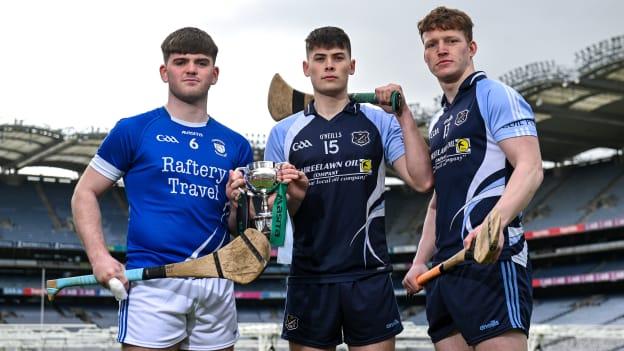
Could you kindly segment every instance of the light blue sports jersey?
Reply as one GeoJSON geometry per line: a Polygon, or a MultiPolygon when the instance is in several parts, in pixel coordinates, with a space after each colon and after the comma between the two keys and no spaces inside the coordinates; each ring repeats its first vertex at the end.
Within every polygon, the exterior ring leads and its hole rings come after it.
{"type": "MultiPolygon", "coordinates": [[[[432,120],[430,127],[430,147],[437,199],[436,224],[436,246],[438,250],[433,259],[437,262],[445,260],[463,248],[463,238],[482,222],[500,198],[513,171],[512,167],[498,143],[506,139],[521,136],[537,136],[533,114],[529,105],[516,91],[500,82],[488,79],[483,72],[475,72],[462,83],[454,100],[451,105],[443,98],[442,105],[444,109],[443,113],[432,120]]],[[[512,258],[516,262],[526,267],[527,248],[523,233],[522,219],[520,214],[504,229],[505,237],[505,245],[501,254],[502,259],[512,258]]]]}
{"type": "Polygon", "coordinates": [[[391,270],[386,240],[384,195],[385,187],[385,163],[392,163],[405,154],[401,129],[395,117],[372,107],[351,102],[341,112],[329,121],[317,115],[312,102],[305,110],[278,123],[271,131],[265,150],[265,160],[280,162],[287,161],[306,174],[310,184],[306,195],[293,219],[294,229],[294,246],[290,282],[300,278],[307,281],[328,282],[349,281],[370,273],[391,270]]]}
{"type": "Polygon", "coordinates": [[[211,118],[205,123],[191,123],[173,118],[162,107],[140,115],[120,120],[101,144],[97,153],[90,163],[91,167],[111,181],[123,178],[129,205],[129,217],[127,241],[127,269],[156,266],[177,262],[211,253],[229,241],[228,221],[229,209],[225,188],[229,175],[229,170],[245,165],[252,161],[252,152],[249,143],[245,138],[211,118]]]}

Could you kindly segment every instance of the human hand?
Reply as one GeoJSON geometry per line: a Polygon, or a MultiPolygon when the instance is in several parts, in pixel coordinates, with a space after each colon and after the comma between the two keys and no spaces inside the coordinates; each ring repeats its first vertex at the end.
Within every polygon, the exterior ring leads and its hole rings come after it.
{"type": "Polygon", "coordinates": [[[302,199],[306,192],[309,185],[309,181],[305,173],[301,171],[297,170],[295,166],[291,164],[286,162],[281,164],[278,173],[278,181],[288,185],[288,193],[292,197],[294,196],[295,198],[302,199]]]}
{"type": "MultiPolygon", "coordinates": [[[[482,230],[483,224],[480,224],[464,238],[463,244],[465,249],[467,250],[475,245],[476,238],[482,230]]],[[[492,255],[492,261],[490,262],[495,262],[499,257],[501,253],[504,246],[504,237],[503,226],[500,226],[500,230],[498,234],[499,236],[496,249],[492,255]]],[[[483,233],[486,234],[488,233],[483,233]]]]}
{"type": "Polygon", "coordinates": [[[113,278],[117,278],[122,284],[126,291],[129,289],[129,283],[125,275],[125,269],[124,265],[110,255],[111,254],[107,251],[93,257],[95,258],[91,260],[94,277],[95,276],[97,281],[103,286],[110,289],[109,283],[113,278]]]}
{"type": "Polygon", "coordinates": [[[405,110],[409,111],[401,86],[397,84],[391,83],[384,86],[379,87],[375,89],[375,95],[377,99],[379,105],[385,112],[399,116],[401,116],[405,110]],[[400,93],[401,99],[400,105],[402,110],[394,112],[392,106],[392,102],[391,97],[394,92],[400,93]]]}
{"type": "Polygon", "coordinates": [[[413,263],[403,279],[402,284],[406,290],[407,294],[415,294],[422,290],[424,287],[417,283],[417,278],[424,273],[428,271],[428,267],[424,264],[417,264],[413,263]]]}
{"type": "Polygon", "coordinates": [[[230,202],[232,208],[238,208],[238,200],[241,194],[241,189],[245,189],[245,182],[243,174],[241,172],[234,170],[229,170],[229,176],[228,181],[226,185],[226,196],[230,202]]]}

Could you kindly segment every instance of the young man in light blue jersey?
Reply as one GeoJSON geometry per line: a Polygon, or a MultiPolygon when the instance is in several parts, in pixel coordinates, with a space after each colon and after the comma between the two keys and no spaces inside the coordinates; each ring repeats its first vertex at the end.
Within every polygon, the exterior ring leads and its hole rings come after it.
{"type": "Polygon", "coordinates": [[[501,229],[496,263],[489,265],[480,265],[468,261],[427,284],[427,316],[429,323],[429,333],[437,351],[464,350],[526,350],[532,306],[531,270],[527,255],[527,245],[523,235],[522,214],[543,179],[541,159],[534,118],[530,106],[516,91],[500,82],[488,79],[483,72],[475,70],[473,60],[478,48],[472,37],[472,20],[464,12],[439,6],[418,23],[418,27],[424,46],[424,59],[431,72],[438,80],[443,91],[442,112],[433,119],[430,126],[430,150],[435,182],[435,191],[428,208],[422,235],[414,261],[403,282],[408,293],[414,293],[424,288],[416,283],[416,278],[427,270],[426,263],[432,260],[434,264],[444,261],[472,242],[486,216],[495,208],[501,216],[501,229]]]}
{"type": "Polygon", "coordinates": [[[229,205],[232,189],[229,171],[252,161],[251,147],[246,139],[223,125],[207,113],[207,99],[209,88],[217,82],[219,71],[215,64],[218,49],[210,36],[202,30],[186,27],[171,33],[162,44],[164,63],[160,68],[160,76],[169,88],[167,105],[145,113],[120,120],[105,139],[77,184],[72,200],[72,208],[78,234],[82,241],[97,280],[105,285],[113,277],[119,278],[128,290],[128,298],[120,303],[118,341],[122,343],[122,350],[231,350],[238,337],[237,321],[232,282],[224,279],[174,279],[168,278],[128,283],[123,269],[157,266],[192,259],[214,252],[229,242],[229,230],[234,228],[234,216],[230,214],[229,205]],[[112,186],[119,178],[123,178],[129,205],[126,267],[111,256],[105,243],[97,197],[112,186]]]}
{"type": "MultiPolygon", "coordinates": [[[[344,341],[353,350],[394,351],[394,337],[403,330],[390,275],[392,269],[386,242],[384,212],[385,166],[390,164],[408,185],[420,191],[427,191],[432,185],[431,166],[426,146],[403,96],[402,109],[393,115],[389,107],[383,106],[386,111],[350,100],[347,93],[348,77],[355,73],[355,62],[352,58],[349,37],[339,27],[323,27],[312,31],[306,40],[306,59],[303,63],[304,74],[311,79],[315,99],[304,110],[281,121],[271,131],[265,151],[265,160],[287,163],[280,172],[281,179],[289,182],[288,201],[294,225],[291,271],[289,277],[282,337],[290,341],[291,351],[331,350],[344,341]]],[[[375,90],[380,104],[388,104],[392,92],[401,90],[401,86],[390,84],[375,90]]]]}

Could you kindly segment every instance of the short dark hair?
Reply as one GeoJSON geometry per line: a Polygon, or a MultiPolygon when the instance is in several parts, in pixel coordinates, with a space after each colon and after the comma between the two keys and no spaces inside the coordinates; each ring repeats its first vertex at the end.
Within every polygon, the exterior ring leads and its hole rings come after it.
{"type": "Polygon", "coordinates": [[[204,31],[200,29],[192,27],[186,27],[177,30],[168,35],[162,43],[161,47],[165,63],[167,62],[170,55],[174,53],[181,54],[204,54],[212,58],[214,63],[216,60],[218,49],[210,35],[204,31]]]}
{"type": "Polygon", "coordinates": [[[452,9],[442,6],[436,8],[426,15],[422,20],[418,22],[418,27],[421,38],[424,32],[435,30],[459,30],[463,32],[468,42],[472,42],[473,35],[472,31],[473,27],[473,23],[470,17],[463,11],[456,9],[452,9]]]}
{"type": "Polygon", "coordinates": [[[341,49],[345,49],[351,56],[351,46],[349,37],[341,28],[328,26],[315,29],[309,34],[305,41],[306,43],[306,55],[308,55],[316,48],[323,48],[328,49],[337,47],[341,49]]]}

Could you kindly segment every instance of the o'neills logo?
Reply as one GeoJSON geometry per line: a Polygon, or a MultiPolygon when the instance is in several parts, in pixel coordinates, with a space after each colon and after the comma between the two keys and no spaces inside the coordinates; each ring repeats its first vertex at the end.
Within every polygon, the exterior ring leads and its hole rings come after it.
{"type": "Polygon", "coordinates": [[[499,325],[500,324],[498,320],[492,320],[487,323],[482,325],[481,325],[479,329],[482,331],[493,328],[499,325]]]}

